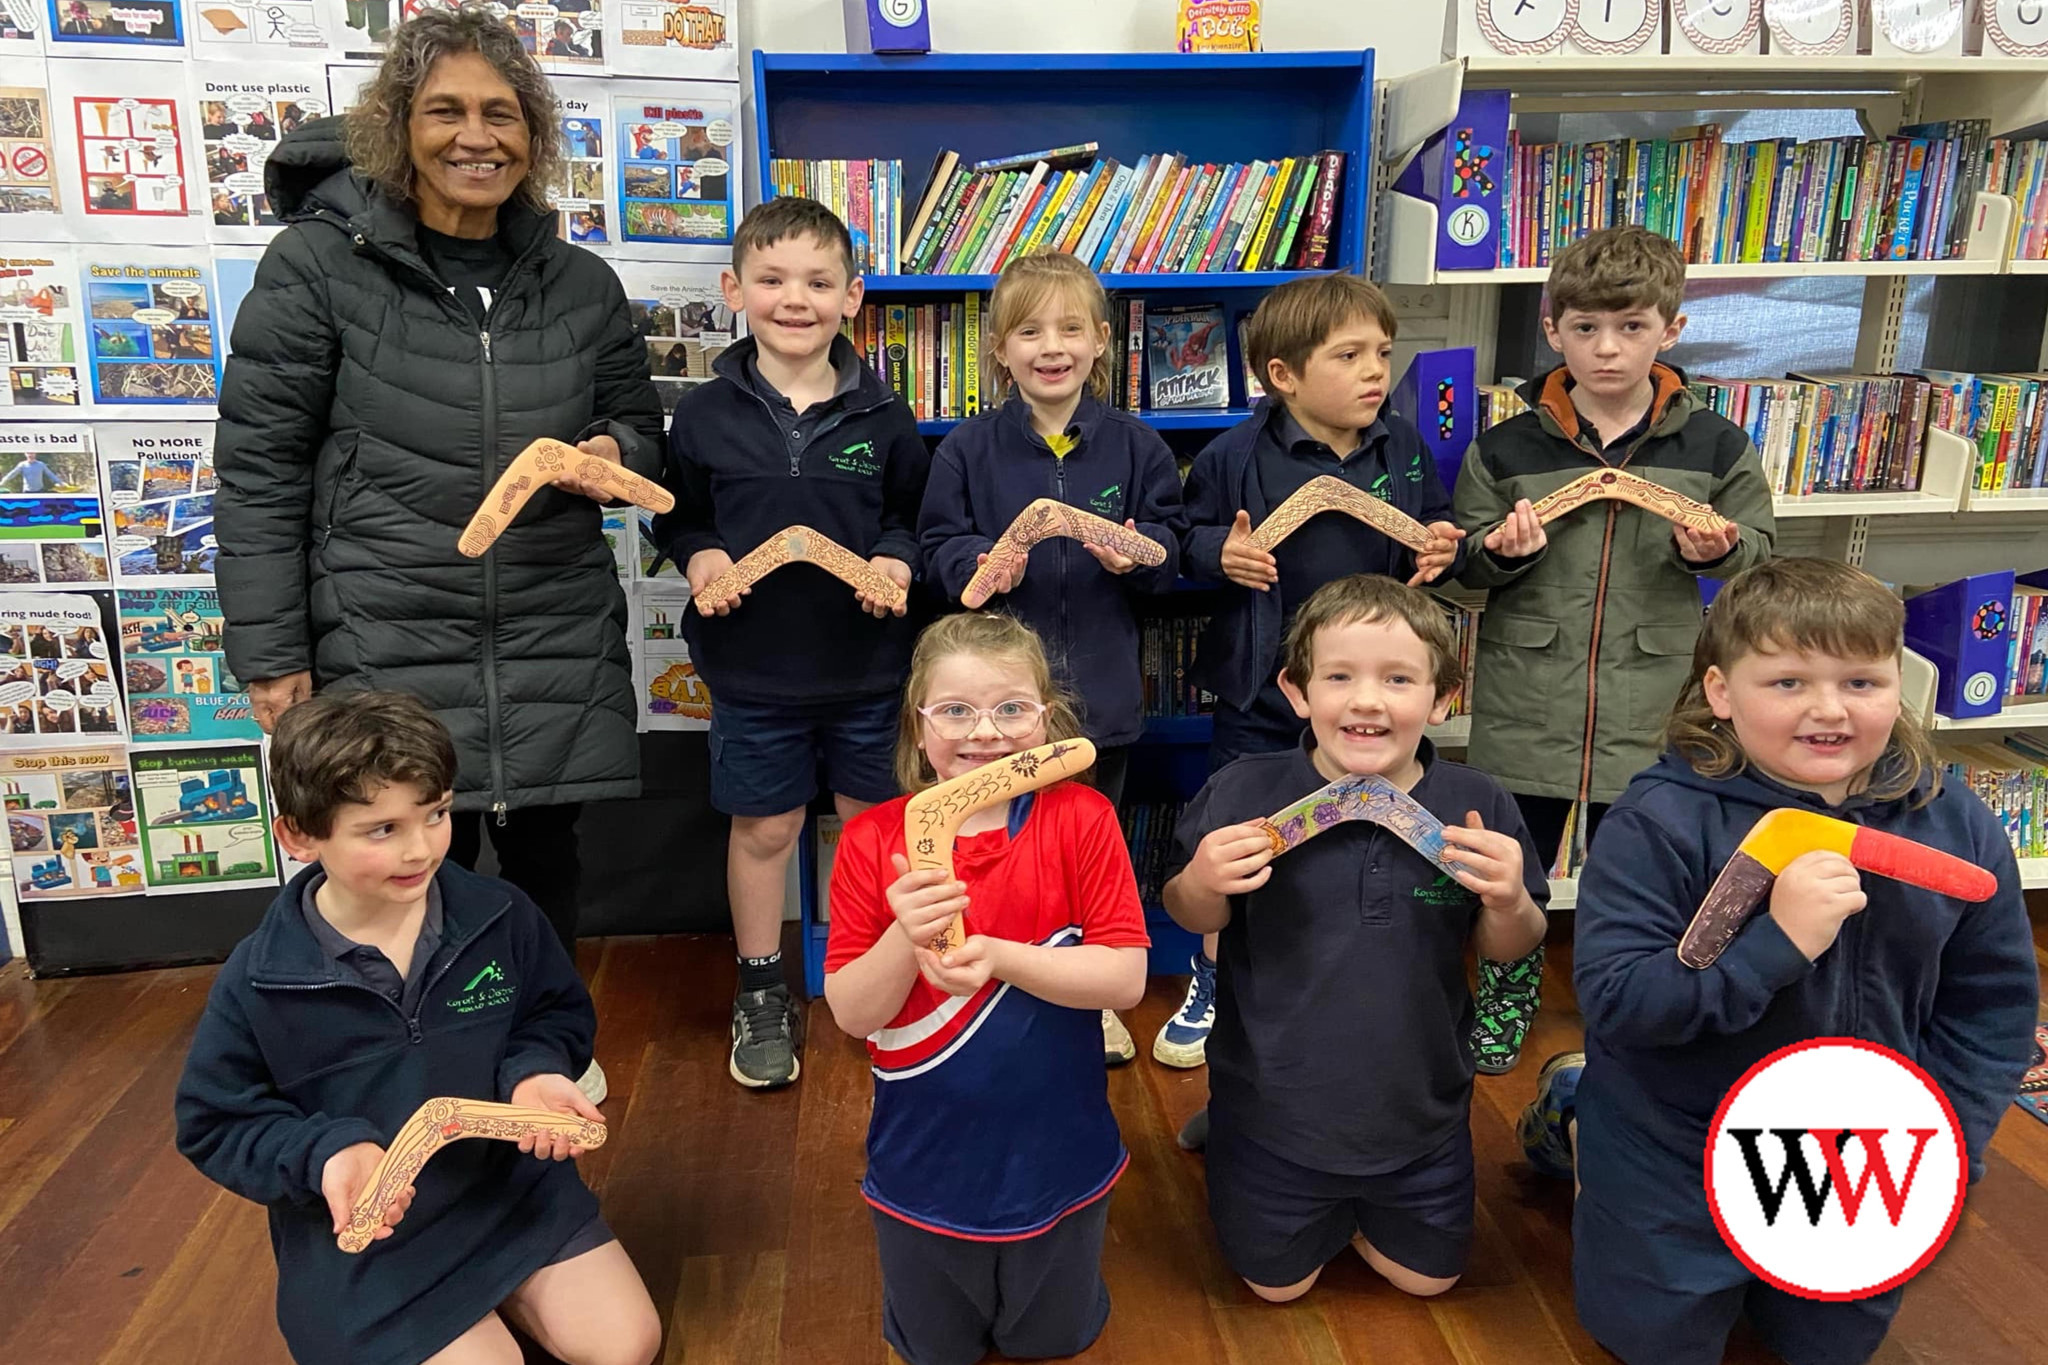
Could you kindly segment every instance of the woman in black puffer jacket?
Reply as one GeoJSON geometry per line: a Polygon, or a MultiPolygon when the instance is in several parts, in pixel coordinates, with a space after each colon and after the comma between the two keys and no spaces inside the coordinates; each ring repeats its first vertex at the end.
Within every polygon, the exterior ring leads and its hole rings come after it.
{"type": "Polygon", "coordinates": [[[348,118],[314,121],[280,143],[265,167],[266,194],[288,227],[268,248],[234,328],[221,399],[216,451],[218,568],[229,668],[248,685],[263,728],[315,687],[397,688],[423,697],[455,734],[460,763],[453,858],[473,862],[482,814],[507,877],[530,893],[567,941],[574,937],[577,803],[638,795],[637,747],[624,598],[600,526],[599,504],[574,484],[542,490],[481,560],[459,555],[457,536],[508,462],[537,437],[555,437],[654,477],[661,469],[662,413],[619,281],[602,261],[557,239],[544,188],[559,178],[560,124],[551,88],[505,23],[480,10],[426,13],[394,31],[383,69],[348,118]]]}

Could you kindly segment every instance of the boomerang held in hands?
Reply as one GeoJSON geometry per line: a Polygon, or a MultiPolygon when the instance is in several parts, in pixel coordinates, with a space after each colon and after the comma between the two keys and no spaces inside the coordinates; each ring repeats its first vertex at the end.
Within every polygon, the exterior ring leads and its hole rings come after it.
{"type": "Polygon", "coordinates": [[[1313,478],[1273,510],[1250,536],[1251,547],[1270,553],[1280,542],[1314,516],[1329,511],[1341,511],[1418,553],[1443,549],[1445,543],[1437,539],[1425,526],[1386,502],[1338,478],[1326,475],[1313,478]]]}
{"type": "Polygon", "coordinates": [[[700,598],[714,602],[728,600],[769,573],[793,563],[809,563],[828,572],[870,598],[894,608],[906,602],[907,590],[857,555],[816,530],[802,525],[792,525],[774,535],[736,562],[731,569],[705,584],[701,592],[692,595],[693,604],[700,598]]]}
{"type": "Polygon", "coordinates": [[[533,442],[512,461],[471,519],[458,542],[459,553],[471,558],[481,557],[489,549],[537,491],[568,476],[657,514],[673,510],[674,498],[665,488],[615,463],[584,452],[566,443],[545,438],[533,442]]]}
{"type": "Polygon", "coordinates": [[[1351,775],[1337,780],[1271,816],[1254,823],[1268,838],[1277,857],[1330,828],[1347,821],[1362,820],[1385,827],[1446,872],[1458,872],[1458,864],[1446,861],[1442,822],[1412,797],[1378,775],[1351,775]]]}
{"type": "Polygon", "coordinates": [[[1027,505],[995,542],[963,592],[962,604],[971,609],[981,607],[993,593],[993,582],[1025,562],[1032,547],[1048,538],[1065,537],[1115,552],[1150,567],[1164,563],[1167,550],[1156,541],[1128,527],[1051,498],[1040,498],[1027,505]]]}
{"type": "Polygon", "coordinates": [[[1539,524],[1547,524],[1591,502],[1603,500],[1623,501],[1700,533],[1720,533],[1729,524],[1708,506],[1632,473],[1616,469],[1603,469],[1580,476],[1531,504],[1539,524]]]}

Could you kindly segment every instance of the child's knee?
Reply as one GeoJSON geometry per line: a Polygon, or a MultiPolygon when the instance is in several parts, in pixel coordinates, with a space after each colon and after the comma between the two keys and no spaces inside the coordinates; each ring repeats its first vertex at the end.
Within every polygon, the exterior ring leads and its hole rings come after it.
{"type": "Polygon", "coordinates": [[[1418,1297],[1431,1297],[1439,1295],[1454,1287],[1462,1276],[1436,1277],[1424,1275],[1398,1263],[1377,1250],[1361,1234],[1353,1237],[1352,1246],[1374,1271],[1391,1284],[1405,1293],[1418,1297]]]}
{"type": "Polygon", "coordinates": [[[731,839],[746,855],[759,859],[784,857],[793,851],[803,828],[805,810],[798,809],[776,815],[753,817],[734,817],[731,822],[731,839]]]}
{"type": "Polygon", "coordinates": [[[606,1339],[586,1354],[581,1354],[571,1365],[652,1365],[659,1353],[662,1341],[662,1331],[659,1319],[650,1301],[631,1313],[622,1314],[607,1331],[606,1339]]]}
{"type": "Polygon", "coordinates": [[[1319,1279],[1320,1268],[1297,1283],[1285,1287],[1263,1286],[1248,1280],[1244,1281],[1254,1294],[1266,1302],[1278,1304],[1292,1301],[1306,1294],[1319,1279]]]}

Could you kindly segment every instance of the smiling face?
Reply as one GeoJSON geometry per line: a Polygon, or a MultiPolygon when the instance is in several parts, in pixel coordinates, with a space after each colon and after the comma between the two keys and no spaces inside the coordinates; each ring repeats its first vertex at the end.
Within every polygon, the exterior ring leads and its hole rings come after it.
{"type": "Polygon", "coordinates": [[[1627,309],[1591,311],[1567,308],[1555,319],[1546,316],[1542,322],[1548,343],[1562,354],[1577,390],[1613,406],[1649,401],[1644,389],[1657,356],[1675,344],[1686,322],[1683,314],[1667,322],[1655,306],[1639,305],[1627,309]]]}
{"type": "Polygon", "coordinates": [[[1319,772],[1333,781],[1348,775],[1379,774],[1405,791],[1422,775],[1415,753],[1426,725],[1443,721],[1452,697],[1437,695],[1430,649],[1406,620],[1397,618],[1341,621],[1320,628],[1313,638],[1311,672],[1305,690],[1283,672],[1279,684],[1300,718],[1308,720],[1317,745],[1312,758],[1319,772]]]}
{"type": "Polygon", "coordinates": [[[1714,717],[1729,723],[1746,758],[1766,775],[1786,785],[1819,794],[1832,805],[1860,787],[1888,745],[1901,708],[1899,658],[1858,660],[1794,649],[1753,651],[1740,657],[1727,671],[1710,666],[1701,683],[1714,717]]]}
{"type": "Polygon", "coordinates": [[[354,916],[403,915],[425,897],[428,883],[446,856],[450,845],[452,792],[424,798],[416,786],[387,782],[375,790],[369,803],[345,802],[335,811],[328,837],[312,838],[281,817],[273,823],[278,839],[297,861],[321,864],[331,886],[354,916]]]}
{"type": "Polygon", "coordinates": [[[1018,391],[1035,410],[1063,408],[1075,401],[1087,384],[1094,364],[1109,346],[1109,325],[1091,317],[1073,289],[1050,290],[1036,311],[1023,319],[1003,337],[995,356],[1010,375],[1018,391]]]}
{"type": "MultiPolygon", "coordinates": [[[[957,652],[934,661],[926,694],[917,703],[922,708],[949,706],[995,711],[1007,702],[1046,703],[1024,661],[957,652]]],[[[937,733],[930,717],[923,718],[918,743],[941,783],[996,760],[1048,742],[1044,713],[1039,714],[1031,729],[1020,735],[1005,735],[998,729],[994,715],[982,715],[963,739],[949,739],[937,733]]]]}
{"type": "Polygon", "coordinates": [[[485,237],[495,232],[497,209],[516,192],[530,169],[530,132],[517,93],[479,52],[462,52],[440,57],[429,71],[414,99],[409,120],[410,149],[414,170],[414,196],[420,222],[431,229],[452,236],[485,237]]]}
{"type": "Polygon", "coordinates": [[[748,248],[738,273],[723,271],[720,284],[728,307],[747,315],[748,328],[760,348],[792,368],[812,362],[828,351],[842,321],[858,314],[864,290],[859,278],[849,280],[842,252],[806,232],[794,232],[773,242],[748,248]]]}
{"type": "Polygon", "coordinates": [[[1309,435],[1329,445],[1341,456],[1351,453],[1357,433],[1375,422],[1387,396],[1393,343],[1376,319],[1360,315],[1338,326],[1307,358],[1298,374],[1277,357],[1269,365],[1270,387],[1284,398],[1289,412],[1309,435]]]}

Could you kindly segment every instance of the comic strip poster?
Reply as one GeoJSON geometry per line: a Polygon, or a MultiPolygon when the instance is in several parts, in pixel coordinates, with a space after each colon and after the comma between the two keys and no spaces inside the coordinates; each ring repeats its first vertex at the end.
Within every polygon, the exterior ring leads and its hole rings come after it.
{"type": "Polygon", "coordinates": [[[55,593],[0,591],[0,730],[8,748],[77,741],[81,737],[118,737],[124,733],[122,706],[115,681],[108,633],[112,607],[111,593],[103,591],[55,593]]]}
{"type": "Polygon", "coordinates": [[[634,599],[636,679],[640,708],[639,730],[708,730],[712,703],[711,694],[695,668],[681,630],[682,615],[690,609],[687,585],[674,589],[644,590],[634,599]]]}
{"type": "Polygon", "coordinates": [[[261,246],[215,245],[210,252],[215,281],[216,337],[224,357],[229,348],[239,307],[253,287],[254,274],[264,252],[261,246]]]}
{"type": "Polygon", "coordinates": [[[140,248],[81,251],[81,282],[85,295],[94,402],[103,406],[213,405],[218,393],[221,343],[212,318],[211,262],[204,249],[140,248]]]}
{"type": "Polygon", "coordinates": [[[44,0],[49,53],[89,52],[136,57],[182,58],[184,41],[180,0],[44,0]]]}
{"type": "Polygon", "coordinates": [[[734,81],[739,77],[733,0],[611,0],[613,39],[610,68],[623,74],[734,81]]]}
{"type": "Polygon", "coordinates": [[[129,756],[147,886],[151,892],[176,894],[224,885],[275,885],[277,870],[268,827],[268,808],[261,768],[258,742],[230,746],[132,749],[129,756]]]}
{"type": "Polygon", "coordinates": [[[210,234],[215,240],[240,242],[268,239],[279,225],[263,190],[263,168],[278,141],[311,120],[324,116],[328,109],[326,73],[318,67],[255,79],[241,79],[211,75],[206,67],[195,72],[198,117],[206,175],[210,234]]]}
{"type": "Polygon", "coordinates": [[[11,424],[0,426],[0,585],[106,585],[109,581],[103,506],[91,430],[84,426],[11,424]]]}
{"type": "Polygon", "coordinates": [[[604,82],[558,77],[552,81],[560,104],[564,156],[561,182],[549,187],[549,197],[558,212],[557,233],[565,240],[588,247],[606,248],[613,243],[611,215],[607,196],[610,183],[604,82]]]}
{"type": "Polygon", "coordinates": [[[222,647],[224,625],[216,590],[212,587],[124,588],[118,592],[122,668],[126,686],[130,737],[138,744],[254,739],[261,737],[246,691],[228,671],[222,647]]]}
{"type": "Polygon", "coordinates": [[[40,0],[0,0],[0,57],[14,56],[41,57],[43,49],[41,32],[44,22],[40,0]]]}
{"type": "Polygon", "coordinates": [[[209,423],[113,423],[95,427],[103,491],[112,531],[113,572],[119,584],[208,586],[211,582],[217,553],[213,531],[213,500],[216,483],[212,462],[213,425],[209,423]]]}
{"type": "Polygon", "coordinates": [[[143,893],[145,885],[127,757],[121,744],[0,754],[0,806],[5,806],[16,890],[23,901],[143,893]]]}
{"type": "Polygon", "coordinates": [[[76,257],[70,247],[33,247],[23,244],[0,249],[0,364],[5,366],[5,392],[0,394],[0,409],[16,416],[62,416],[77,408],[81,402],[85,377],[76,257]]]}
{"type": "Polygon", "coordinates": [[[602,509],[601,533],[613,557],[616,571],[622,585],[630,584],[633,578],[633,548],[636,542],[637,532],[633,508],[602,509]]]}
{"type": "Polygon", "coordinates": [[[603,0],[529,0],[511,7],[506,16],[526,49],[543,69],[553,72],[600,71],[604,65],[605,16],[603,0]]]}
{"type": "Polygon", "coordinates": [[[94,60],[50,63],[51,100],[58,110],[65,219],[81,242],[193,242],[203,238],[204,224],[195,212],[203,202],[196,183],[195,132],[187,117],[185,72],[175,66],[94,60]]]}
{"type": "Polygon", "coordinates": [[[682,255],[713,261],[727,255],[737,215],[737,162],[742,153],[735,123],[735,87],[683,82],[614,87],[613,155],[618,168],[619,242],[711,249],[682,255]]]}
{"type": "Polygon", "coordinates": [[[712,377],[712,364],[736,337],[736,318],[720,290],[721,266],[708,264],[617,260],[613,264],[623,283],[633,324],[647,344],[651,372],[665,408],[670,413],[685,390],[712,377]]]}
{"type": "Polygon", "coordinates": [[[16,59],[0,55],[0,231],[11,245],[61,236],[56,141],[45,63],[39,59],[16,59]]]}
{"type": "Polygon", "coordinates": [[[377,74],[377,66],[358,63],[329,63],[326,68],[330,109],[336,114],[346,113],[359,103],[363,89],[368,86],[377,74]]]}
{"type": "Polygon", "coordinates": [[[312,0],[193,0],[190,19],[192,56],[203,61],[253,62],[281,58],[288,60],[322,54],[330,44],[320,9],[312,0]]]}
{"type": "Polygon", "coordinates": [[[635,579],[641,582],[650,582],[663,579],[683,581],[682,567],[660,550],[652,530],[653,514],[642,510],[633,512],[634,520],[635,579]]]}

